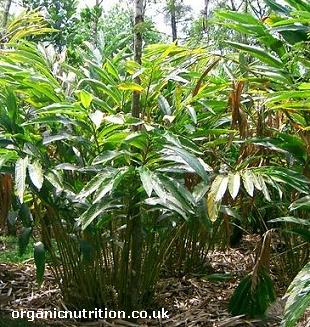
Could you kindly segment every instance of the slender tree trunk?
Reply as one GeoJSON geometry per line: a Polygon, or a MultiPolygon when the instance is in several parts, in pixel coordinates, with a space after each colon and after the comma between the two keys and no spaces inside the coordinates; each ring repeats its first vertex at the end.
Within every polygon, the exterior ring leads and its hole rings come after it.
{"type": "Polygon", "coordinates": [[[6,3],[4,12],[3,16],[3,20],[2,25],[4,27],[6,27],[8,20],[10,9],[12,4],[12,0],[7,0],[6,3]]]}
{"type": "MultiPolygon", "coordinates": [[[[135,13],[134,36],[134,60],[139,64],[141,64],[142,52],[142,44],[143,40],[140,26],[144,19],[143,20],[144,10],[144,0],[135,0],[135,13]]],[[[132,114],[133,116],[138,118],[140,114],[140,93],[136,91],[133,92],[132,103],[132,114]]],[[[140,76],[136,76],[134,80],[136,84],[141,84],[140,76]]]]}
{"type": "Polygon", "coordinates": [[[206,21],[208,21],[209,11],[209,6],[210,0],[204,0],[204,16],[206,21]]]}
{"type": "Polygon", "coordinates": [[[208,29],[209,25],[208,19],[209,15],[209,6],[210,0],[205,0],[204,3],[205,4],[204,9],[204,17],[203,28],[207,36],[208,44],[209,42],[209,33],[208,29]]]}
{"type": "Polygon", "coordinates": [[[7,174],[0,174],[0,204],[1,202],[0,209],[0,233],[4,234],[8,231],[10,235],[15,235],[15,233],[10,233],[10,231],[14,231],[14,227],[13,229],[8,223],[8,218],[12,200],[12,190],[13,188],[12,179],[11,175],[7,174]]]}
{"type": "MultiPolygon", "coordinates": [[[[133,196],[129,203],[128,222],[128,227],[131,234],[131,258],[130,281],[130,286],[129,284],[130,292],[129,306],[128,311],[139,310],[143,295],[141,293],[141,276],[143,240],[142,218],[139,205],[140,199],[138,189],[139,185],[133,185],[133,196]]],[[[135,0],[135,14],[134,37],[134,61],[141,65],[142,51],[142,45],[143,39],[141,29],[141,24],[143,23],[144,9],[144,0],[135,0]]],[[[140,93],[134,90],[132,98],[132,117],[139,117],[141,112],[140,93]]],[[[141,84],[140,77],[137,76],[134,80],[136,84],[141,84]]],[[[137,176],[133,176],[133,184],[137,184],[134,182],[137,176]]]]}
{"type": "Polygon", "coordinates": [[[234,0],[229,1],[231,2],[231,8],[233,11],[237,11],[236,4],[235,6],[234,0]]]}
{"type": "Polygon", "coordinates": [[[245,7],[244,12],[247,13],[248,13],[248,9],[249,5],[248,0],[245,0],[245,7]]]}
{"type": "Polygon", "coordinates": [[[176,13],[176,9],[175,0],[171,0],[170,3],[170,12],[171,22],[172,40],[173,42],[177,40],[177,30],[176,13]]]}

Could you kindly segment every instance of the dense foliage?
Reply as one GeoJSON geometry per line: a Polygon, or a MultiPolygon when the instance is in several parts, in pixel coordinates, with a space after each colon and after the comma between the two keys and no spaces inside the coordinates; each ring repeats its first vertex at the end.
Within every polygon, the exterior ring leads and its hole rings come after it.
{"type": "MultiPolygon", "coordinates": [[[[277,273],[287,286],[297,274],[291,286],[283,322],[284,326],[293,326],[309,304],[309,208],[310,144],[309,132],[310,60],[310,4],[300,0],[287,0],[285,5],[268,0],[265,8],[270,14],[262,20],[255,7],[247,12],[219,8],[214,15],[211,26],[201,31],[199,38],[183,44],[171,43],[158,43],[161,39],[149,19],[134,25],[130,11],[123,10],[121,17],[113,10],[103,15],[98,5],[93,9],[86,9],[77,17],[75,3],[71,1],[72,9],[63,12],[67,26],[57,25],[63,18],[52,10],[46,22],[37,11],[28,11],[7,24],[0,54],[0,116],[1,228],[18,234],[21,255],[25,252],[29,239],[34,238],[34,254],[38,283],[43,282],[45,265],[49,264],[58,282],[67,305],[76,308],[108,307],[135,310],[152,306],[156,283],[164,267],[166,273],[205,273],[206,255],[215,248],[237,245],[244,232],[262,235],[253,269],[241,282],[228,305],[233,314],[263,315],[275,298],[271,277],[277,273]],[[225,31],[227,38],[220,41],[220,51],[214,51],[220,40],[206,42],[205,34],[211,31],[225,31]],[[273,245],[283,245],[284,249],[278,256],[277,267],[270,267],[273,257],[273,245]],[[146,38],[141,61],[137,60],[137,40],[141,35],[146,38]],[[74,32],[82,26],[86,29],[79,40],[74,32]],[[134,99],[138,99],[138,116],[133,109],[134,99]],[[94,16],[98,18],[99,25],[93,26],[94,16]],[[58,33],[54,28],[66,30],[66,34],[58,33]],[[66,44],[68,49],[67,57],[63,48],[66,44]],[[68,22],[66,14],[74,19],[68,22]]],[[[51,1],[55,9],[60,1],[51,1]]]]}

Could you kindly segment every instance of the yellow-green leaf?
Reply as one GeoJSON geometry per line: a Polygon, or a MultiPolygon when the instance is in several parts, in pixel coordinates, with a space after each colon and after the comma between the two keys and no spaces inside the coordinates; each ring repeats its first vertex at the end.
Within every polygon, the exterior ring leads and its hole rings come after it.
{"type": "Polygon", "coordinates": [[[81,102],[82,104],[85,108],[89,108],[91,103],[93,99],[93,95],[88,92],[84,90],[81,90],[79,93],[81,102]]]}
{"type": "Polygon", "coordinates": [[[127,82],[125,83],[121,83],[118,85],[118,89],[125,91],[129,90],[130,91],[134,91],[141,92],[145,89],[142,86],[136,83],[131,82],[127,82]]]}
{"type": "Polygon", "coordinates": [[[209,217],[212,223],[216,221],[218,217],[219,207],[219,203],[215,201],[215,194],[212,192],[211,191],[208,195],[207,200],[207,209],[209,217]]]}

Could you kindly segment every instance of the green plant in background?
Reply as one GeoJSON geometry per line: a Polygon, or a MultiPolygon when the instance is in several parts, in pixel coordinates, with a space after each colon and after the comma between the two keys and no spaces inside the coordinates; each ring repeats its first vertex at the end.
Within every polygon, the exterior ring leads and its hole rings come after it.
{"type": "MultiPolygon", "coordinates": [[[[232,63],[230,67],[241,75],[250,96],[256,104],[257,120],[256,130],[247,141],[261,148],[265,156],[273,155],[270,160],[283,168],[275,167],[251,169],[252,172],[259,171],[268,171],[268,184],[275,186],[280,191],[279,195],[281,200],[275,208],[273,201],[273,215],[278,216],[285,215],[289,212],[288,207],[299,194],[308,194],[309,160],[308,112],[307,105],[309,73],[308,52],[303,45],[309,41],[308,31],[309,27],[306,18],[309,11],[309,5],[302,1],[287,1],[289,6],[285,7],[273,1],[266,1],[275,12],[262,22],[249,14],[224,11],[218,11],[217,16],[223,25],[232,28],[237,32],[247,34],[253,42],[247,43],[227,42],[228,46],[242,51],[243,55],[237,60],[235,52],[225,54],[231,57],[232,63]],[[293,170],[300,172],[298,177],[294,174],[295,183],[291,178],[285,178],[284,183],[288,182],[285,189],[280,190],[276,185],[286,174],[290,175],[293,170]],[[301,191],[299,181],[303,180],[305,188],[301,191]],[[285,161],[279,158],[287,152],[285,161]],[[291,193],[291,187],[295,188],[298,193],[291,193]]],[[[282,274],[289,279],[293,278],[309,258],[308,242],[303,237],[307,232],[300,221],[296,217],[291,220],[283,219],[286,224],[294,221],[299,224],[299,228],[293,229],[289,235],[280,225],[280,238],[287,247],[280,257],[283,262],[282,274]]],[[[240,284],[231,300],[231,311],[236,314],[240,313],[261,314],[266,310],[268,301],[260,301],[259,293],[253,296],[254,303],[244,302],[246,306],[241,311],[235,305],[244,299],[243,289],[248,289],[246,285],[250,283],[251,277],[246,277],[240,284]]],[[[250,184],[243,180],[245,188],[250,196],[257,185],[257,178],[252,176],[250,184]]],[[[217,186],[221,189],[227,187],[228,182],[223,177],[217,186]]],[[[266,200],[270,201],[263,187],[258,187],[263,193],[266,200]]],[[[271,220],[270,211],[265,223],[269,220],[279,223],[281,219],[271,220]]],[[[245,113],[249,115],[249,107],[244,99],[245,113]]],[[[249,161],[256,160],[252,149],[249,161]]],[[[239,128],[244,118],[239,116],[239,128]]],[[[306,218],[306,213],[300,212],[302,218],[306,218]]],[[[259,166],[264,165],[261,157],[259,166]]],[[[264,228],[269,228],[266,223],[264,228]]],[[[266,280],[266,285],[271,282],[266,280]]],[[[260,214],[264,211],[259,209],[260,214]]]]}
{"type": "Polygon", "coordinates": [[[0,262],[3,263],[18,263],[23,262],[29,259],[33,258],[33,242],[28,242],[27,246],[24,250],[22,254],[20,253],[19,252],[19,245],[16,239],[16,237],[10,236],[1,236],[0,239],[0,245],[1,249],[0,256],[0,262]]]}
{"type": "MultiPolygon", "coordinates": [[[[58,53],[66,52],[66,58],[67,62],[75,66],[82,64],[84,55],[79,52],[86,52],[95,55],[96,58],[103,56],[109,58],[120,51],[125,52],[130,56],[132,53],[132,45],[133,39],[132,32],[134,24],[133,13],[130,7],[115,5],[110,9],[106,11],[99,5],[84,8],[79,12],[76,0],[57,1],[35,0],[23,0],[21,5],[28,10],[38,10],[45,18],[54,32],[38,36],[32,35],[31,40],[40,41],[47,45],[53,45],[58,53]]],[[[149,44],[160,42],[163,38],[156,29],[151,19],[146,16],[144,24],[144,43],[149,44]]]]}
{"type": "MultiPolygon", "coordinates": [[[[132,46],[133,38],[132,34],[133,26],[133,12],[129,6],[124,7],[115,5],[109,10],[103,13],[99,24],[102,40],[101,49],[102,55],[106,58],[110,58],[120,51],[125,51],[130,54],[132,53],[132,46]]],[[[164,38],[157,30],[151,19],[146,16],[143,25],[144,25],[143,38],[145,45],[153,44],[161,42],[164,38]]]]}
{"type": "MultiPolygon", "coordinates": [[[[48,60],[30,43],[21,40],[18,44],[8,43],[9,49],[2,51],[0,68],[5,77],[1,82],[12,89],[3,100],[7,109],[3,114],[1,123],[2,137],[12,147],[6,148],[7,159],[2,166],[15,176],[16,195],[20,203],[19,215],[25,210],[24,233],[29,232],[33,226],[40,226],[42,241],[34,244],[38,283],[42,281],[47,251],[50,262],[68,304],[76,307],[91,308],[97,306],[121,307],[125,309],[140,308],[151,302],[154,286],[167,252],[178,234],[178,223],[195,216],[195,208],[200,195],[196,197],[184,186],[184,174],[194,172],[207,185],[209,167],[197,156],[202,153],[191,140],[172,133],[163,125],[131,116],[131,91],[141,92],[144,85],[132,82],[131,75],[136,73],[137,64],[128,60],[128,69],[135,69],[129,74],[122,69],[127,62],[122,61],[119,68],[112,62],[106,61],[103,67],[89,61],[89,71],[78,72],[77,81],[68,86],[66,81],[62,86],[50,71],[48,60]],[[136,217],[141,217],[138,235],[136,217]],[[18,158],[9,157],[10,153],[17,154],[18,158]],[[41,83],[31,83],[37,79],[41,83]],[[29,218],[32,211],[33,221],[29,218]],[[139,237],[140,243],[134,241],[139,237]]],[[[152,80],[150,87],[155,86],[149,96],[154,99],[153,92],[157,92],[157,81],[152,80]]],[[[146,103],[145,111],[150,119],[152,113],[146,103]]]]}
{"type": "Polygon", "coordinates": [[[42,11],[42,14],[45,15],[51,27],[56,31],[61,30],[61,32],[54,33],[44,36],[45,40],[46,40],[52,43],[56,46],[58,50],[62,50],[64,46],[70,46],[74,39],[75,35],[77,32],[78,23],[77,8],[77,0],[67,0],[63,1],[55,0],[23,0],[21,5],[28,10],[38,10],[42,11]]]}
{"type": "Polygon", "coordinates": [[[234,315],[246,314],[251,317],[259,316],[263,316],[270,304],[274,302],[276,298],[272,280],[271,279],[269,273],[270,250],[272,231],[265,232],[265,234],[258,252],[255,265],[253,270],[250,274],[243,278],[231,297],[229,304],[229,311],[234,315]]]}

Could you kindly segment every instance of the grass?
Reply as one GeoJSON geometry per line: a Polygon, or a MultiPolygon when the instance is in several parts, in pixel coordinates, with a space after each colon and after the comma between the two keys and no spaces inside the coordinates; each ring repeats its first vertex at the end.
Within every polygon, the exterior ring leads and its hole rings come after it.
{"type": "Polygon", "coordinates": [[[33,258],[33,242],[30,241],[26,249],[25,253],[21,256],[19,255],[18,246],[18,242],[17,238],[10,236],[0,236],[0,262],[3,263],[20,263],[25,261],[26,260],[33,258]]]}

